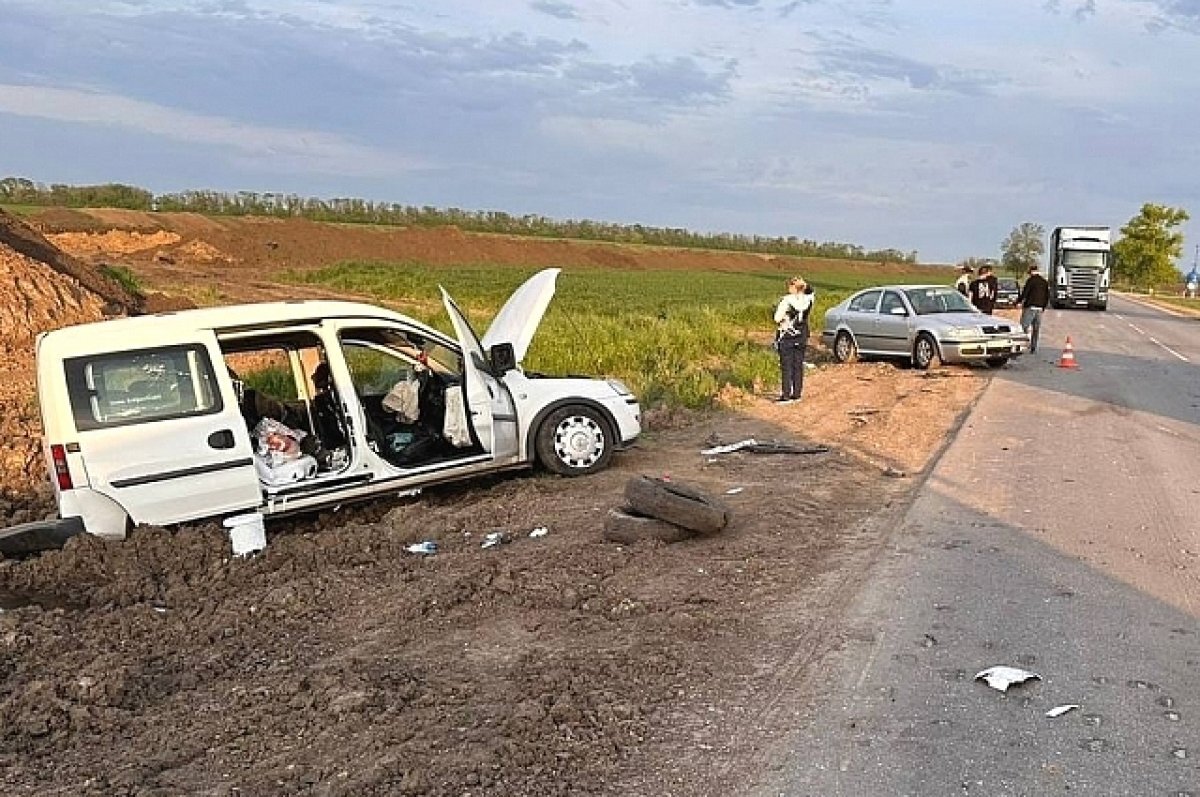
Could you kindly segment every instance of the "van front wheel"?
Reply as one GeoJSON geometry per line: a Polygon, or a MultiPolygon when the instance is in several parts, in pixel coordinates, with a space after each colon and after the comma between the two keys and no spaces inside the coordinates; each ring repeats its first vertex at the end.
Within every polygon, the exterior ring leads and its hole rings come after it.
{"type": "Polygon", "coordinates": [[[606,466],[611,458],[614,444],[607,422],[597,410],[585,406],[571,405],[557,409],[548,415],[538,429],[535,445],[538,461],[552,471],[561,475],[570,476],[583,475],[600,470],[606,466]]]}

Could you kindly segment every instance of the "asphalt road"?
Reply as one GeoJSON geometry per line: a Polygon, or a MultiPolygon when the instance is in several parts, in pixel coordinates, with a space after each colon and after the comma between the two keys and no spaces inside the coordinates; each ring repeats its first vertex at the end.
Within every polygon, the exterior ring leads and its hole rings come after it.
{"type": "Polygon", "coordinates": [[[818,705],[801,719],[788,753],[752,793],[766,795],[1200,795],[1200,320],[1175,317],[1121,298],[1106,312],[1050,311],[1043,326],[1041,350],[1011,365],[993,380],[927,481],[852,608],[841,649],[823,663],[818,705]],[[973,677],[993,664],[1023,667],[1042,676],[1001,693],[973,677]],[[1065,336],[1071,335],[1079,368],[1071,371],[1056,366],[1065,336]],[[1072,703],[1080,706],[1054,719],[1047,710],[1072,703]]]}

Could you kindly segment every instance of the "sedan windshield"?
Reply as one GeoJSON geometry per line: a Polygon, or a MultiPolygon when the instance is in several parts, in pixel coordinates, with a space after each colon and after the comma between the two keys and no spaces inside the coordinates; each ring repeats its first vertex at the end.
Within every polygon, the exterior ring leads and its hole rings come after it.
{"type": "Polygon", "coordinates": [[[957,289],[949,287],[924,288],[906,289],[904,292],[917,315],[925,315],[941,313],[968,312],[975,312],[973,308],[965,297],[957,289]]]}

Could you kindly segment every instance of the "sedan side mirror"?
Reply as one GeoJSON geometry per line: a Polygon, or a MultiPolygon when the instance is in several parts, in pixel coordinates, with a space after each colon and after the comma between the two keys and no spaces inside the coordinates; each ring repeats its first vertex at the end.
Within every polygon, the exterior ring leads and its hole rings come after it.
{"type": "Polygon", "coordinates": [[[889,314],[895,316],[907,316],[908,314],[907,310],[901,306],[897,306],[890,309],[889,314]]]}

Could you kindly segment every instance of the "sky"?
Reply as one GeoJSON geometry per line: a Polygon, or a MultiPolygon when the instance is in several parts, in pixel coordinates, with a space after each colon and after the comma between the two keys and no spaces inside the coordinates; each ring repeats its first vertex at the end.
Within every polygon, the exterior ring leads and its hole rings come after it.
{"type": "MultiPolygon", "coordinates": [[[[1124,225],[1146,201],[1181,207],[1200,217],[1200,0],[0,0],[0,175],[64,184],[127,183],[161,193],[201,189],[360,198],[406,204],[839,242],[916,252],[924,263],[999,256],[1002,241],[1018,223],[1124,225]]],[[[1200,218],[1185,225],[1183,266],[1190,269],[1200,237],[1200,218]]]]}

